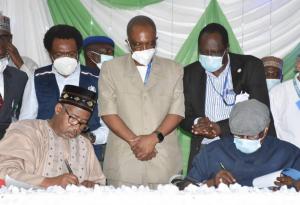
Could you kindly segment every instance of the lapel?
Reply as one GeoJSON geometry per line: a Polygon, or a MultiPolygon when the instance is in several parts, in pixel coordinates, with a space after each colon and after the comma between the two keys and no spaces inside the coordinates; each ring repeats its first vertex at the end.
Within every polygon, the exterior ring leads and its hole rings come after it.
{"type": "Polygon", "coordinates": [[[132,58],[131,59],[131,54],[128,54],[127,61],[126,59],[124,70],[125,70],[124,75],[127,78],[129,78],[130,83],[135,86],[132,86],[138,89],[138,90],[142,90],[144,85],[143,84],[143,83],[137,68],[132,58]]]}
{"type": "Polygon", "coordinates": [[[201,65],[200,62],[198,62],[199,66],[199,78],[198,78],[200,82],[199,83],[200,88],[199,93],[196,94],[201,98],[199,98],[199,105],[200,103],[199,110],[200,116],[205,116],[205,109],[206,93],[206,89],[207,75],[204,69],[201,65]],[[199,96],[203,96],[201,97],[199,96]]]}
{"type": "Polygon", "coordinates": [[[242,62],[240,58],[234,54],[230,53],[229,52],[230,63],[232,79],[233,87],[236,94],[240,94],[240,93],[242,89],[242,77],[244,73],[244,67],[242,62]]]}
{"type": "Polygon", "coordinates": [[[4,85],[4,105],[8,102],[10,102],[12,97],[13,85],[14,83],[12,79],[13,76],[12,75],[9,71],[8,66],[3,73],[4,85]]]}
{"type": "Polygon", "coordinates": [[[161,63],[159,59],[160,58],[154,57],[151,66],[151,70],[147,84],[143,87],[147,90],[151,89],[154,86],[158,83],[160,78],[163,77],[163,73],[161,69],[163,69],[162,65],[161,67],[161,63]]]}
{"type": "Polygon", "coordinates": [[[205,109],[206,89],[206,81],[207,77],[204,69],[201,65],[199,61],[197,61],[191,65],[189,65],[193,67],[187,67],[188,71],[185,72],[184,81],[184,89],[188,89],[184,92],[189,93],[191,93],[191,95],[185,97],[188,97],[192,104],[196,115],[199,116],[205,116],[205,109]]]}

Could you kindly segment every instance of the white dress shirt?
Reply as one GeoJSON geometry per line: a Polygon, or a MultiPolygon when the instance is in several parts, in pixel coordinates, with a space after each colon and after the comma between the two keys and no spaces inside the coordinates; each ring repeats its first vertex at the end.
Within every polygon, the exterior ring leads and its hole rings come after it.
{"type": "MultiPolygon", "coordinates": [[[[274,119],[274,123],[277,135],[278,138],[289,142],[295,145],[300,148],[300,124],[299,126],[300,118],[300,108],[296,104],[300,99],[297,93],[293,84],[293,79],[291,79],[275,86],[271,90],[269,94],[271,111],[274,119]]],[[[300,89],[300,83],[297,78],[298,74],[295,76],[298,88],[300,89]]]]}
{"type": "MultiPolygon", "coordinates": [[[[19,120],[28,119],[36,119],[38,112],[38,103],[35,89],[34,80],[34,75],[31,75],[29,78],[25,88],[23,98],[22,105],[20,113],[19,120]]],[[[60,94],[61,94],[63,89],[65,85],[72,85],[79,86],[80,72],[80,66],[79,63],[75,71],[70,75],[66,77],[65,77],[61,75],[52,67],[52,71],[55,75],[56,80],[58,85],[60,94]]],[[[91,132],[96,135],[96,139],[95,144],[104,144],[106,143],[109,130],[100,117],[100,121],[101,127],[100,127],[95,130],[91,132]]]]}
{"type": "Polygon", "coordinates": [[[145,77],[147,72],[147,66],[137,66],[137,68],[143,82],[145,81],[145,77]]]}
{"type": "MultiPolygon", "coordinates": [[[[28,77],[34,74],[34,72],[38,67],[38,66],[31,58],[24,56],[21,57],[24,63],[23,64],[20,68],[20,70],[26,73],[28,77]]],[[[12,61],[10,57],[9,59],[9,63],[8,65],[13,67],[17,67],[16,66],[12,61]]]]}

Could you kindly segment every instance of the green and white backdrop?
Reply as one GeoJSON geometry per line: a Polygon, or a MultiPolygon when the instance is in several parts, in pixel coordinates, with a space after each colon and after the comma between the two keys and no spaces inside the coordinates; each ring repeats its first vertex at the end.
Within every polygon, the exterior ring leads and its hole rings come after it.
{"type": "MultiPolygon", "coordinates": [[[[85,38],[90,35],[106,35],[112,38],[117,46],[116,55],[120,56],[129,51],[125,42],[126,36],[126,25],[133,16],[144,15],[151,17],[157,25],[158,35],[157,55],[173,59],[185,66],[197,59],[197,38],[200,30],[208,23],[217,22],[225,26],[229,32],[230,44],[230,51],[238,53],[250,54],[260,58],[269,55],[273,55],[284,59],[284,80],[290,79],[295,75],[294,68],[296,55],[300,54],[300,0],[0,0],[0,11],[11,18],[11,27],[13,35],[13,41],[22,55],[30,57],[41,66],[49,64],[50,60],[43,46],[43,37],[45,33],[53,24],[68,24],[77,27],[85,38]]],[[[184,173],[186,173],[186,167],[189,149],[189,137],[179,130],[179,136],[184,155],[184,173]]]]}

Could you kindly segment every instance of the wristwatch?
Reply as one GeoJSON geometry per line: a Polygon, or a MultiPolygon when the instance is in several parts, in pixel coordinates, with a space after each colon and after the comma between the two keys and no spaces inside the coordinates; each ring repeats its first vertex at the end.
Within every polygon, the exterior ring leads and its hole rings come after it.
{"type": "Polygon", "coordinates": [[[156,135],[158,139],[160,144],[164,139],[164,135],[160,132],[156,130],[157,131],[152,132],[155,134],[156,134],[156,135]]]}

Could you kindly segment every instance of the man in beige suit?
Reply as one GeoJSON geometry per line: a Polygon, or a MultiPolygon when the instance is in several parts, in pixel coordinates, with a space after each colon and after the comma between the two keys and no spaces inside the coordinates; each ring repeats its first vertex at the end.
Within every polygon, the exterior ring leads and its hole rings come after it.
{"type": "Polygon", "coordinates": [[[145,16],[136,16],[128,22],[127,31],[128,38],[127,42],[131,50],[131,54],[126,55],[104,63],[101,72],[99,81],[100,93],[99,99],[102,118],[111,131],[108,137],[107,148],[104,161],[104,172],[107,177],[108,184],[117,187],[123,185],[147,185],[151,188],[155,188],[159,184],[166,184],[171,176],[180,172],[182,168],[182,160],[175,129],[184,116],[184,102],[182,81],[183,73],[182,67],[177,64],[173,61],[154,56],[156,44],[156,28],[154,22],[149,18],[145,16]]]}

